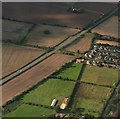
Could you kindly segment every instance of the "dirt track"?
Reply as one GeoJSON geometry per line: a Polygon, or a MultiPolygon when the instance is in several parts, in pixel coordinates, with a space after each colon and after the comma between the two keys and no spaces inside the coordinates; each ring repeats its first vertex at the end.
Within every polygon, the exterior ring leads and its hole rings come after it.
{"type": "Polygon", "coordinates": [[[61,67],[64,63],[68,62],[73,59],[75,58],[72,56],[56,54],[54,55],[53,55],[48,58],[39,64],[27,71],[19,76],[8,82],[2,86],[2,93],[3,93],[2,97],[2,101],[3,103],[1,104],[4,104],[9,100],[25,91],[31,87],[35,84],[42,80],[44,80],[42,79],[48,76],[54,72],[61,67]]]}

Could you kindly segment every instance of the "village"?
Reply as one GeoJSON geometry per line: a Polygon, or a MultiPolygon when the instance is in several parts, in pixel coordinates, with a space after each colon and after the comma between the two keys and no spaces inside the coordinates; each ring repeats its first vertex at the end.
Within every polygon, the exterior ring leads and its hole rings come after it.
{"type": "Polygon", "coordinates": [[[120,69],[119,65],[120,65],[119,57],[118,55],[120,52],[120,51],[119,47],[115,46],[111,46],[107,44],[94,44],[92,48],[89,52],[85,53],[84,58],[78,59],[77,58],[76,63],[84,63],[88,65],[94,65],[94,66],[96,65],[101,67],[105,66],[107,67],[111,67],[120,69]]]}

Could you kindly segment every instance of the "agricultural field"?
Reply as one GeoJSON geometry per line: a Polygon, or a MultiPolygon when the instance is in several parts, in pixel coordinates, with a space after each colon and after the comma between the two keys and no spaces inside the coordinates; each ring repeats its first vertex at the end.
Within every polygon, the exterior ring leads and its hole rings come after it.
{"type": "Polygon", "coordinates": [[[97,13],[102,14],[104,14],[108,12],[114,8],[116,6],[118,6],[114,3],[112,3],[108,2],[110,3],[101,2],[97,3],[99,2],[87,2],[87,5],[86,2],[79,2],[81,3],[76,3],[74,6],[81,8],[83,8],[89,10],[89,12],[95,12],[97,15],[97,13]]]}
{"type": "Polygon", "coordinates": [[[26,105],[27,104],[23,104],[16,109],[16,110],[5,115],[3,116],[6,117],[44,117],[53,115],[55,112],[54,110],[46,108],[34,106],[26,105]]]}
{"type": "Polygon", "coordinates": [[[2,105],[3,117],[21,117],[54,118],[62,118],[66,117],[71,118],[75,118],[103,117],[107,117],[107,111],[110,115],[112,109],[117,107],[112,102],[118,104],[117,99],[112,99],[117,95],[118,85],[119,87],[118,76],[119,62],[117,62],[118,57],[115,53],[119,53],[118,32],[118,15],[117,8],[119,7],[117,3],[97,2],[41,2],[37,3],[33,2],[19,2],[21,3],[13,2],[3,2],[2,7],[2,46],[2,76],[0,88],[2,91],[2,98],[0,98],[0,107],[2,105]]]}
{"type": "Polygon", "coordinates": [[[33,90],[26,95],[25,96],[23,99],[23,102],[28,103],[26,102],[36,103],[34,104],[39,104],[47,106],[50,106],[52,101],[53,101],[54,98],[58,100],[58,105],[61,105],[62,102],[65,97],[69,98],[71,94],[74,87],[74,84],[76,83],[69,81],[65,81],[57,79],[48,79],[48,81],[47,81],[43,84],[38,87],[34,90],[33,90]]]}
{"type": "Polygon", "coordinates": [[[75,99],[75,101],[73,105],[73,112],[77,113],[78,110],[79,112],[79,114],[84,115],[88,114],[89,115],[94,115],[95,117],[99,117],[100,114],[103,108],[111,93],[111,88],[109,88],[101,86],[97,86],[89,84],[81,83],[75,99]]]}
{"type": "Polygon", "coordinates": [[[64,68],[64,66],[62,70],[60,70],[56,76],[56,77],[60,77],[64,79],[78,80],[77,79],[81,70],[83,64],[79,63],[75,63],[75,62],[69,66],[64,68]]]}
{"type": "MultiPolygon", "coordinates": [[[[67,10],[73,5],[66,3],[60,3],[54,2],[56,3],[51,3],[47,2],[49,3],[31,3],[33,4],[29,3],[19,3],[21,4],[16,3],[6,4],[8,3],[3,3],[3,16],[8,18],[12,18],[18,20],[27,21],[39,24],[40,23],[54,24],[58,24],[64,26],[68,26],[76,28],[81,28],[85,27],[88,23],[92,22],[99,18],[101,15],[101,13],[91,12],[86,12],[79,14],[69,13],[67,10]],[[18,14],[18,13],[22,13],[23,14],[18,14]]],[[[114,5],[112,4],[106,4],[108,5],[101,4],[100,6],[99,4],[99,9],[102,9],[103,5],[104,6],[103,11],[104,9],[104,8],[108,10],[112,9],[114,5]]],[[[81,3],[76,3],[79,4],[74,6],[76,6],[84,8],[85,5],[81,6],[81,3]]],[[[94,6],[96,6],[96,4],[90,4],[91,8],[94,6]]],[[[96,9],[98,8],[96,7],[95,7],[96,9]]]]}
{"type": "Polygon", "coordinates": [[[118,16],[113,16],[108,19],[109,20],[104,21],[104,22],[93,29],[92,32],[98,33],[102,35],[108,35],[112,37],[118,38],[118,16]]]}
{"type": "Polygon", "coordinates": [[[41,46],[52,47],[56,46],[58,44],[64,40],[69,36],[78,32],[80,30],[70,28],[53,26],[45,25],[37,25],[32,31],[29,36],[26,40],[26,42],[24,43],[28,44],[41,46]]]}
{"type": "Polygon", "coordinates": [[[21,41],[26,35],[29,29],[31,28],[32,24],[30,24],[22,22],[18,22],[9,20],[2,20],[2,32],[3,30],[2,35],[2,40],[5,41],[9,41],[7,40],[12,41],[18,43],[22,42],[21,41]]]}
{"type": "Polygon", "coordinates": [[[83,73],[81,81],[85,82],[90,83],[101,85],[104,85],[113,86],[114,83],[118,82],[118,69],[116,69],[104,67],[103,68],[95,66],[91,66],[87,65],[84,72],[83,73]]]}
{"type": "Polygon", "coordinates": [[[12,44],[6,43],[8,44],[3,44],[2,47],[2,77],[3,77],[15,71],[16,70],[17,70],[30,62],[35,59],[39,56],[43,54],[44,52],[45,54],[45,51],[40,49],[30,48],[22,46],[12,44]]]}
{"type": "Polygon", "coordinates": [[[90,33],[87,33],[83,38],[79,38],[73,43],[66,48],[64,49],[68,51],[77,52],[79,49],[80,53],[83,53],[89,50],[91,46],[92,40],[94,38],[94,34],[90,33]]]}
{"type": "Polygon", "coordinates": [[[27,90],[34,85],[41,81],[45,78],[47,77],[57,70],[61,68],[61,67],[64,63],[69,62],[75,58],[73,56],[58,54],[57,54],[50,56],[50,57],[43,61],[39,64],[30,69],[24,73],[20,75],[8,82],[2,86],[3,97],[2,102],[3,100],[3,104],[4,104],[9,100],[27,90]]]}
{"type": "Polygon", "coordinates": [[[94,43],[99,44],[108,44],[114,46],[119,46],[119,42],[112,41],[104,40],[96,40],[96,42],[94,43]]]}

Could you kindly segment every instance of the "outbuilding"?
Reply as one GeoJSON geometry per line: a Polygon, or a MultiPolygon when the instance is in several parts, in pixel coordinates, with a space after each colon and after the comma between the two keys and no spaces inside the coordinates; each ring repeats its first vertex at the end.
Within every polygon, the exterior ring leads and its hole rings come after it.
{"type": "Polygon", "coordinates": [[[55,99],[54,98],[51,104],[51,107],[53,107],[57,104],[57,100],[55,99]]]}

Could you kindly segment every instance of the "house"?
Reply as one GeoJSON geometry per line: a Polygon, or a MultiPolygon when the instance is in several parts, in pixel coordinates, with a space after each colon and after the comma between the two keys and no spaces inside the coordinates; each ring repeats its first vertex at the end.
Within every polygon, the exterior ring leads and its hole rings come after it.
{"type": "Polygon", "coordinates": [[[67,105],[68,101],[68,98],[64,98],[64,99],[61,105],[60,104],[60,109],[65,109],[67,105]]]}
{"type": "Polygon", "coordinates": [[[84,61],[84,59],[76,59],[76,63],[83,63],[84,61]]]}
{"type": "Polygon", "coordinates": [[[55,99],[54,98],[51,104],[51,107],[53,107],[57,104],[57,100],[55,99]]]}
{"type": "Polygon", "coordinates": [[[90,65],[90,63],[91,62],[87,61],[87,64],[90,65]]]}

